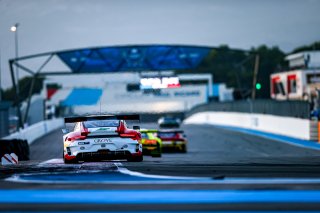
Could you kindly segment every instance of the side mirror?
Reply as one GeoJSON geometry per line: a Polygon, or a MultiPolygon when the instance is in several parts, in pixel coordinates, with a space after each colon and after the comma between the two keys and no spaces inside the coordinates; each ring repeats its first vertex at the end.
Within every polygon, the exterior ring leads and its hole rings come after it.
{"type": "Polygon", "coordinates": [[[133,126],[133,130],[140,130],[140,126],[133,126]]]}
{"type": "Polygon", "coordinates": [[[65,128],[63,130],[62,128],[62,133],[65,134],[69,133],[69,130],[65,128]]]}

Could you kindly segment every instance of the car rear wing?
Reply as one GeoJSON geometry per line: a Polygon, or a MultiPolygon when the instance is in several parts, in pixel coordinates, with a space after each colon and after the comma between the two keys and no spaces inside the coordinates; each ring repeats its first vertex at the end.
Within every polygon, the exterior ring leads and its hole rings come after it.
{"type": "Polygon", "coordinates": [[[64,122],[67,123],[73,123],[86,121],[99,120],[133,120],[140,121],[140,115],[132,114],[130,115],[102,115],[86,116],[82,116],[68,117],[64,118],[64,122]]]}
{"type": "Polygon", "coordinates": [[[158,133],[184,133],[184,131],[182,130],[159,130],[158,133]]]}
{"type": "Polygon", "coordinates": [[[141,129],[140,132],[147,133],[158,133],[158,130],[156,129],[141,129]]]}

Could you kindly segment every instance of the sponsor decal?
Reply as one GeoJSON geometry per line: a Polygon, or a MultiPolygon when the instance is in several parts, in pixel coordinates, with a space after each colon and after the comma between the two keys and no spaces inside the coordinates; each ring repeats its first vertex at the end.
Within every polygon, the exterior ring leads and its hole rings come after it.
{"type": "Polygon", "coordinates": [[[95,141],[93,142],[98,143],[110,143],[113,141],[111,139],[107,138],[98,138],[93,140],[95,141]]]}
{"type": "Polygon", "coordinates": [[[89,145],[91,143],[89,142],[78,142],[78,145],[89,145]]]}
{"type": "Polygon", "coordinates": [[[99,128],[98,130],[104,131],[109,130],[111,129],[109,128],[99,128]]]}

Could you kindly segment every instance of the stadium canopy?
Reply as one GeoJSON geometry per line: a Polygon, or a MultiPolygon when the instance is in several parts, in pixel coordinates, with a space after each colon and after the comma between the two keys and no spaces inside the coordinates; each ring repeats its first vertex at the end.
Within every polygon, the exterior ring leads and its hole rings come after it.
{"type": "Polygon", "coordinates": [[[51,59],[56,56],[60,60],[70,69],[71,73],[104,73],[111,72],[144,71],[182,70],[192,69],[196,68],[212,49],[211,47],[184,45],[131,45],[127,46],[120,46],[100,47],[77,49],[52,52],[28,56],[10,60],[12,64],[32,74],[39,72],[26,67],[19,62],[23,61],[47,56],[48,58],[39,69],[42,70],[51,59]]]}

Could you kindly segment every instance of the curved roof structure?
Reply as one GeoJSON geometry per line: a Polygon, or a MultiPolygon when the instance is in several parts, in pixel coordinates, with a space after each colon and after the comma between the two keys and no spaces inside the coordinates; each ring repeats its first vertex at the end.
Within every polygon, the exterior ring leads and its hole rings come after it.
{"type": "Polygon", "coordinates": [[[173,70],[192,69],[196,68],[207,55],[212,48],[200,46],[176,45],[130,45],[128,46],[119,46],[101,47],[78,49],[53,52],[23,57],[13,60],[16,66],[19,60],[24,60],[48,55],[49,57],[56,56],[65,64],[69,67],[72,73],[98,73],[109,72],[132,71],[150,71],[173,70]]]}

